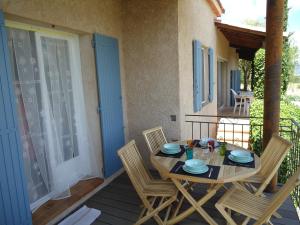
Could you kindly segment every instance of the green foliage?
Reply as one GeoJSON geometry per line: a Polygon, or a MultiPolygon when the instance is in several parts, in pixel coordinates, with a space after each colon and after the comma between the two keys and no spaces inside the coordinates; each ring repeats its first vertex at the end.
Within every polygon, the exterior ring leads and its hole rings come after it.
{"type": "Polygon", "coordinates": [[[241,71],[242,76],[241,77],[241,81],[244,85],[243,84],[244,90],[245,90],[249,89],[248,88],[249,83],[250,85],[251,71],[252,73],[251,61],[246,60],[242,59],[239,59],[239,67],[241,71]]]}
{"type": "Polygon", "coordinates": [[[292,76],[290,80],[291,83],[300,83],[300,76],[292,76]]]}
{"type": "MultiPolygon", "coordinates": [[[[288,41],[283,44],[282,62],[281,83],[281,95],[285,95],[289,83],[291,78],[294,74],[294,70],[296,62],[297,52],[297,48],[294,46],[290,47],[289,41],[288,41]]],[[[265,66],[265,51],[264,49],[260,49],[256,54],[254,63],[255,67],[254,86],[254,94],[256,98],[263,99],[264,93],[264,88],[265,66]]]]}
{"type": "Polygon", "coordinates": [[[264,86],[265,68],[265,50],[263,49],[259,49],[261,50],[258,50],[255,56],[254,65],[254,72],[255,70],[253,81],[254,96],[259,99],[263,99],[264,91],[264,86]]]}
{"type": "MultiPolygon", "coordinates": [[[[261,155],[262,151],[263,151],[262,147],[263,129],[262,127],[263,123],[263,100],[259,99],[256,99],[251,106],[250,113],[251,118],[250,121],[251,128],[250,139],[251,146],[256,154],[261,155]],[[256,116],[258,118],[252,118],[256,116]]],[[[289,98],[285,98],[281,100],[280,109],[280,130],[281,136],[288,140],[292,141],[294,144],[299,145],[299,143],[292,140],[294,137],[291,132],[292,121],[289,119],[293,119],[296,121],[300,121],[300,108],[295,105],[291,103],[289,98]]],[[[282,164],[279,171],[279,182],[284,183],[289,175],[291,168],[291,163],[293,159],[288,156],[282,164]]],[[[300,151],[300,148],[296,147],[297,151],[300,151]]],[[[289,156],[294,157],[294,153],[289,156]]],[[[296,153],[300,155],[300,152],[296,153]]],[[[298,160],[297,158],[293,160],[298,160]]]]}
{"type": "MultiPolygon", "coordinates": [[[[284,38],[283,43],[282,56],[282,60],[281,83],[281,95],[285,95],[290,81],[294,74],[294,72],[298,51],[297,47],[290,41],[290,35],[289,37],[284,38]]],[[[256,54],[254,63],[255,65],[254,88],[254,94],[256,98],[263,99],[264,91],[265,64],[265,49],[259,49],[256,54]]],[[[284,8],[285,6],[284,15],[283,30],[286,31],[288,22],[288,0],[285,0],[284,8]]]]}

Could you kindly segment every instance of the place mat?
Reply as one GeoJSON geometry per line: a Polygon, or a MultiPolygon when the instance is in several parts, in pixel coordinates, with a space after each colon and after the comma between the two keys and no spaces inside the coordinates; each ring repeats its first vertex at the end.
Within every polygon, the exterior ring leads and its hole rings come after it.
{"type": "MultiPolygon", "coordinates": [[[[202,148],[206,149],[207,147],[207,145],[203,146],[200,144],[200,140],[196,139],[195,140],[194,139],[192,143],[195,147],[202,148]]],[[[220,147],[222,143],[228,144],[226,143],[228,142],[223,142],[217,141],[218,145],[214,148],[216,148],[220,147]]]]}
{"type": "Polygon", "coordinates": [[[223,165],[238,166],[240,167],[255,168],[255,160],[254,153],[251,153],[251,157],[252,156],[254,160],[252,162],[246,163],[241,163],[235,162],[229,159],[228,157],[230,154],[231,150],[227,150],[225,154],[224,161],[223,160],[223,165]]]}
{"type": "Polygon", "coordinates": [[[198,177],[202,178],[213,179],[218,179],[219,172],[220,170],[220,166],[206,165],[210,168],[209,169],[206,173],[200,174],[193,174],[185,172],[182,167],[185,163],[186,162],[180,161],[179,160],[171,170],[170,172],[173,173],[183,175],[198,177]],[[213,170],[210,177],[208,177],[209,175],[211,167],[213,170]]]}
{"type": "Polygon", "coordinates": [[[201,148],[199,147],[201,147],[200,142],[200,140],[196,139],[192,141],[193,146],[201,148]]]}
{"type": "Polygon", "coordinates": [[[157,156],[166,157],[175,158],[179,158],[185,153],[185,149],[183,145],[180,145],[180,147],[181,151],[179,153],[173,154],[168,154],[164,153],[161,151],[160,151],[155,155],[157,156]]]}

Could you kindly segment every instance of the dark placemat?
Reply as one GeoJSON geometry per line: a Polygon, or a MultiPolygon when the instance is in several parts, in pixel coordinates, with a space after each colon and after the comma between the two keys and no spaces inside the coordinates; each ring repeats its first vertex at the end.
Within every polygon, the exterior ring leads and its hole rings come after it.
{"type": "MultiPolygon", "coordinates": [[[[203,146],[200,144],[200,140],[196,139],[194,140],[192,141],[194,142],[192,142],[195,147],[202,148],[206,149],[207,147],[207,145],[203,146]]],[[[226,143],[228,142],[223,142],[217,141],[218,144],[216,144],[218,145],[214,147],[216,148],[220,147],[222,143],[228,144],[226,143]]]]}
{"type": "Polygon", "coordinates": [[[206,173],[200,174],[193,174],[185,172],[182,167],[185,163],[181,161],[178,161],[175,165],[171,170],[170,172],[173,173],[183,175],[193,176],[198,177],[210,179],[215,179],[215,181],[218,177],[220,169],[220,166],[206,165],[210,168],[209,169],[206,173]],[[208,177],[210,173],[210,169],[212,168],[213,170],[210,177],[208,177]]]}
{"type": "Polygon", "coordinates": [[[225,154],[224,161],[223,160],[223,165],[238,166],[240,167],[255,168],[255,160],[254,153],[251,153],[251,157],[252,156],[254,160],[252,162],[246,163],[241,163],[235,162],[229,159],[228,156],[229,156],[231,151],[229,150],[227,150],[225,154]]]}
{"type": "Polygon", "coordinates": [[[161,151],[160,151],[155,155],[158,156],[165,157],[176,158],[180,158],[185,152],[184,146],[182,145],[180,145],[180,147],[181,151],[179,153],[175,154],[166,154],[161,151]]]}
{"type": "Polygon", "coordinates": [[[193,146],[197,147],[201,147],[200,142],[200,140],[195,139],[195,141],[194,139],[192,143],[193,145],[193,146]]]}

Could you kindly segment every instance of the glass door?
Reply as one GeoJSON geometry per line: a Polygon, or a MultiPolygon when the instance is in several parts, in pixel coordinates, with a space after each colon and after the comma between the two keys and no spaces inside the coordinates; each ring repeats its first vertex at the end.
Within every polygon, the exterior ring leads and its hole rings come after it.
{"type": "Polygon", "coordinates": [[[80,66],[78,37],[74,35],[63,35],[47,32],[8,28],[8,35],[11,59],[13,67],[13,77],[23,149],[23,155],[28,185],[28,190],[32,209],[38,206],[50,198],[65,197],[68,193],[69,187],[85,176],[91,174],[91,158],[87,134],[84,101],[80,66]]]}

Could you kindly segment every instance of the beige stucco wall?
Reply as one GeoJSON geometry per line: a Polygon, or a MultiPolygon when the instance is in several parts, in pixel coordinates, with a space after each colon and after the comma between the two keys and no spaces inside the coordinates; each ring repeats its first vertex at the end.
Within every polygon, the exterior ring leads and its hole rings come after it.
{"type": "Polygon", "coordinates": [[[129,135],[130,139],[135,139],[143,155],[147,158],[149,153],[142,135],[142,131],[156,126],[162,125],[168,140],[179,139],[179,88],[178,65],[178,6],[176,0],[149,0],[145,1],[135,0],[123,0],[123,41],[126,76],[126,82],[128,105],[128,109],[129,135]],[[177,121],[173,123],[170,119],[170,115],[177,115],[177,121]]]}
{"type": "MultiPolygon", "coordinates": [[[[88,122],[90,140],[93,148],[97,154],[98,167],[102,168],[102,160],[101,141],[99,116],[97,112],[98,102],[94,52],[91,43],[92,34],[95,32],[118,38],[120,49],[120,57],[122,85],[123,103],[126,107],[126,98],[124,83],[125,76],[123,59],[122,42],[121,0],[92,0],[84,1],[62,0],[53,0],[49,1],[43,0],[1,0],[0,7],[5,13],[6,18],[13,20],[23,21],[48,27],[54,26],[59,29],[70,30],[79,34],[80,40],[81,65],[85,99],[88,122]]],[[[126,108],[124,106],[125,136],[127,136],[127,123],[126,108]]]]}
{"type": "MultiPolygon", "coordinates": [[[[192,41],[196,39],[200,41],[204,47],[210,47],[214,49],[214,98],[212,102],[204,106],[200,112],[195,114],[208,115],[217,115],[217,59],[220,57],[228,62],[228,70],[229,70],[236,66],[236,62],[237,58],[234,49],[229,48],[228,42],[222,34],[217,29],[214,24],[215,16],[208,5],[207,1],[191,0],[178,0],[178,14],[179,22],[178,20],[179,39],[178,43],[179,53],[179,73],[180,95],[180,112],[181,134],[181,139],[191,138],[191,126],[185,123],[185,114],[194,114],[193,109],[193,50],[192,41]]],[[[206,128],[203,128],[202,135],[205,136],[206,128]]],[[[205,121],[211,121],[207,117],[205,121]]],[[[199,130],[195,130],[196,136],[199,130]]]]}
{"type": "Polygon", "coordinates": [[[135,139],[143,155],[147,160],[149,153],[142,135],[142,131],[156,126],[163,126],[168,140],[188,138],[190,129],[185,122],[185,114],[193,113],[193,67],[192,44],[193,39],[199,39],[204,46],[215,48],[215,68],[214,101],[205,106],[199,114],[217,114],[217,58],[220,57],[228,62],[228,75],[230,70],[236,68],[236,57],[235,50],[228,47],[228,42],[216,28],[214,24],[215,17],[206,0],[149,0],[145,1],[135,0],[89,0],[83,1],[61,0],[44,1],[38,0],[1,0],[0,7],[5,12],[6,18],[40,24],[57,29],[71,30],[80,35],[81,64],[88,119],[91,141],[98,154],[99,167],[102,167],[101,154],[100,121],[96,111],[98,103],[94,53],[90,43],[92,37],[92,33],[96,32],[118,38],[120,49],[121,75],[126,140],[135,139]],[[170,115],[177,115],[176,122],[171,121],[170,115]]]}

